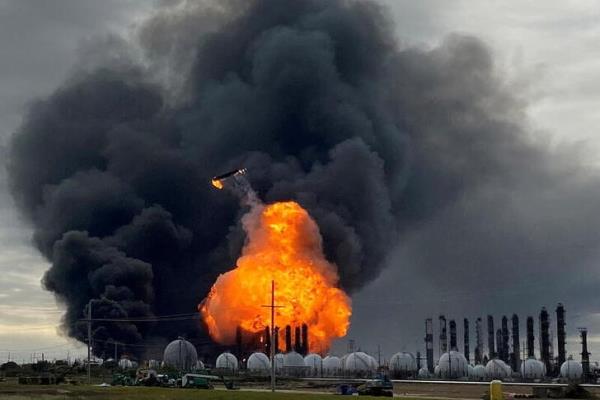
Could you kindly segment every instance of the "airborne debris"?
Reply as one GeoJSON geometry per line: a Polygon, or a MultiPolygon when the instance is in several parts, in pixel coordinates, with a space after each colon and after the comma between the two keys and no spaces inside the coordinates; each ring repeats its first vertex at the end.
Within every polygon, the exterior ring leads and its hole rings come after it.
{"type": "Polygon", "coordinates": [[[211,183],[213,186],[219,189],[224,189],[224,184],[223,186],[224,181],[232,177],[241,176],[239,175],[243,175],[248,171],[244,168],[239,169],[235,170],[214,177],[212,178],[211,183]]]}

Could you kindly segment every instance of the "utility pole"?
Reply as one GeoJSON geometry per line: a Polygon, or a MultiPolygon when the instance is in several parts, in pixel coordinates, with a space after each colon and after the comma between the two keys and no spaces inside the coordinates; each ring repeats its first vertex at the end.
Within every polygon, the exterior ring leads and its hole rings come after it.
{"type": "Polygon", "coordinates": [[[92,312],[92,301],[91,298],[88,304],[88,310],[87,314],[88,318],[88,338],[87,345],[88,343],[87,354],[87,358],[88,364],[87,366],[88,384],[91,384],[91,334],[92,312]]]}
{"type": "Polygon", "coordinates": [[[270,354],[271,362],[271,391],[275,393],[275,384],[276,386],[275,378],[276,374],[275,367],[275,356],[274,335],[276,334],[275,325],[275,308],[281,308],[284,306],[275,306],[275,282],[276,281],[272,280],[271,285],[271,305],[264,305],[261,307],[267,307],[271,309],[271,330],[270,328],[271,338],[270,354]]]}
{"type": "MultiPolygon", "coordinates": [[[[275,285],[274,280],[272,280],[271,291],[271,342],[273,342],[273,338],[275,333],[275,327],[274,323],[275,317],[275,306],[274,302],[275,290],[275,285]]],[[[274,346],[272,345],[270,346],[271,368],[271,389],[273,393],[275,390],[275,353],[274,346]]]]}

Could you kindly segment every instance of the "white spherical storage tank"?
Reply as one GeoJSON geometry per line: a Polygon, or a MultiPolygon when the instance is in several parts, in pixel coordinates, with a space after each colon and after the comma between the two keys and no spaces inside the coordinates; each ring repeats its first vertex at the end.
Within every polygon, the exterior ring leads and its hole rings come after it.
{"type": "Polygon", "coordinates": [[[292,351],[285,354],[284,353],[283,366],[287,368],[293,367],[291,368],[305,367],[304,358],[298,353],[294,351],[292,351]]]}
{"type": "Polygon", "coordinates": [[[315,353],[311,353],[304,357],[304,361],[305,365],[309,368],[309,373],[312,375],[319,375],[322,373],[323,369],[323,360],[320,355],[319,355],[315,353]]]}
{"type": "Polygon", "coordinates": [[[487,362],[486,369],[486,377],[489,379],[505,379],[510,377],[512,373],[511,368],[503,361],[499,359],[493,359],[487,362]]]}
{"type": "Polygon", "coordinates": [[[253,372],[267,372],[271,369],[271,364],[269,359],[264,353],[260,352],[256,352],[251,354],[247,361],[247,369],[253,372]]]}
{"type": "Polygon", "coordinates": [[[573,360],[567,360],[561,365],[560,370],[560,376],[565,379],[572,380],[580,380],[583,375],[583,369],[581,363],[573,360]]]}
{"type": "Polygon", "coordinates": [[[180,338],[169,343],[165,349],[163,355],[163,361],[165,365],[183,370],[189,370],[195,367],[198,360],[196,349],[190,342],[180,338]]]}
{"type": "Polygon", "coordinates": [[[341,368],[344,369],[345,367],[345,362],[348,357],[350,353],[348,354],[346,354],[342,356],[340,360],[341,360],[341,368]]]}
{"type": "Polygon", "coordinates": [[[415,357],[411,353],[405,352],[400,352],[395,354],[390,358],[389,367],[390,371],[397,374],[400,373],[406,375],[410,375],[414,374],[417,370],[417,363],[415,357]]]}
{"type": "Polygon", "coordinates": [[[218,356],[215,363],[215,366],[217,369],[234,371],[238,369],[238,361],[236,357],[232,354],[228,352],[225,352],[218,356]]]}
{"type": "Polygon", "coordinates": [[[546,370],[544,363],[533,358],[529,358],[523,361],[522,361],[520,370],[522,378],[525,380],[532,380],[545,378],[546,370]]]}
{"type": "Polygon", "coordinates": [[[347,355],[343,366],[345,371],[349,373],[366,373],[375,372],[377,368],[376,365],[377,364],[374,358],[363,352],[354,352],[347,355]]]}
{"type": "Polygon", "coordinates": [[[421,379],[428,379],[430,378],[430,374],[427,368],[423,367],[418,371],[418,378],[421,379]]]}
{"type": "Polygon", "coordinates": [[[375,370],[377,370],[379,366],[379,365],[376,359],[373,357],[369,355],[370,360],[372,368],[375,370]]]}
{"type": "Polygon", "coordinates": [[[443,379],[455,379],[460,378],[467,377],[468,373],[468,363],[466,359],[463,354],[457,351],[450,351],[450,352],[442,354],[439,361],[439,377],[443,379]]]}
{"type": "Polygon", "coordinates": [[[341,359],[335,356],[326,356],[323,360],[323,373],[328,376],[333,376],[337,375],[341,372],[342,366],[341,359]]]}
{"type": "Polygon", "coordinates": [[[437,364],[434,368],[434,374],[437,378],[438,377],[440,376],[440,366],[438,365],[437,364]]]}
{"type": "Polygon", "coordinates": [[[481,381],[485,380],[486,375],[486,371],[485,366],[479,364],[471,368],[473,369],[469,371],[469,378],[474,381],[481,381]]]}
{"type": "Polygon", "coordinates": [[[204,363],[200,360],[198,360],[194,368],[195,370],[199,371],[204,369],[205,368],[204,363]]]}
{"type": "Polygon", "coordinates": [[[276,371],[280,371],[283,368],[284,364],[284,354],[280,353],[277,353],[275,356],[275,365],[276,371]]]}

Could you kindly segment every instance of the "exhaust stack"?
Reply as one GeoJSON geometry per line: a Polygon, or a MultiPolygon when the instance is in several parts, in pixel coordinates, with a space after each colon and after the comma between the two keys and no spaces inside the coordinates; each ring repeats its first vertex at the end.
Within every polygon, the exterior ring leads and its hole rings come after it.
{"type": "Polygon", "coordinates": [[[447,334],[447,330],[446,319],[444,315],[440,315],[439,317],[440,331],[440,355],[447,352],[448,350],[447,334]]]}
{"type": "Polygon", "coordinates": [[[430,373],[434,373],[433,349],[433,320],[430,318],[425,321],[426,334],[425,337],[426,356],[427,362],[427,368],[430,373]]]}
{"type": "Polygon", "coordinates": [[[549,319],[549,315],[545,307],[541,309],[539,317],[540,323],[540,357],[542,362],[546,365],[546,369],[548,372],[552,371],[552,368],[550,356],[550,341],[549,330],[550,326],[549,319]]]}
{"type": "Polygon", "coordinates": [[[520,357],[520,346],[519,339],[520,341],[519,332],[519,319],[517,315],[513,313],[512,320],[512,342],[513,350],[511,360],[511,364],[514,371],[520,371],[520,366],[521,362],[520,357]]]}
{"type": "Polygon", "coordinates": [[[558,351],[558,365],[562,366],[566,359],[566,348],[565,315],[565,310],[563,304],[559,303],[556,309],[557,321],[557,329],[558,351]]]}
{"type": "Polygon", "coordinates": [[[464,335],[463,339],[464,345],[464,355],[468,363],[470,363],[470,348],[469,327],[469,320],[465,317],[463,322],[464,326],[464,335]]]}
{"type": "Polygon", "coordinates": [[[302,341],[301,348],[301,355],[306,356],[309,352],[308,330],[308,326],[304,323],[301,328],[302,341]]]}
{"type": "Polygon", "coordinates": [[[290,325],[286,325],[285,330],[285,342],[286,350],[285,348],[286,353],[288,353],[292,351],[292,342],[291,331],[291,327],[290,325]]]}
{"type": "Polygon", "coordinates": [[[301,333],[301,328],[299,327],[295,327],[295,338],[294,351],[300,354],[302,353],[301,333]]]}
{"type": "Polygon", "coordinates": [[[492,314],[487,316],[488,340],[488,343],[489,359],[492,359],[496,357],[495,347],[494,336],[494,323],[492,314]]]}
{"type": "Polygon", "coordinates": [[[584,382],[588,380],[590,375],[590,364],[589,357],[591,353],[588,352],[587,343],[587,328],[579,328],[580,332],[582,349],[581,356],[581,361],[583,369],[583,376],[584,382]]]}
{"type": "Polygon", "coordinates": [[[502,325],[501,329],[502,335],[502,353],[500,357],[501,359],[507,363],[509,363],[509,339],[508,320],[506,316],[502,316],[502,325]]]}
{"type": "Polygon", "coordinates": [[[483,359],[483,349],[482,326],[482,319],[477,317],[476,321],[475,330],[476,335],[475,360],[475,364],[478,365],[482,363],[483,359]]]}
{"type": "Polygon", "coordinates": [[[455,320],[450,320],[450,350],[455,351],[457,350],[457,328],[455,320]]]}
{"type": "Polygon", "coordinates": [[[496,358],[500,358],[500,360],[502,356],[504,351],[502,345],[503,345],[502,336],[502,331],[500,328],[496,330],[496,347],[497,345],[496,352],[496,358]]]}
{"type": "Polygon", "coordinates": [[[534,358],[534,322],[533,317],[529,316],[528,318],[527,316],[527,357],[530,358],[534,358]]]}

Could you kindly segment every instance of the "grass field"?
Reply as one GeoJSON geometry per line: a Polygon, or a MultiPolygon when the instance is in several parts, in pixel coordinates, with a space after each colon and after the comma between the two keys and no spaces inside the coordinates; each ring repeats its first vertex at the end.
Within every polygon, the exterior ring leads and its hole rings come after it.
{"type": "MultiPolygon", "coordinates": [[[[258,400],[263,399],[270,400],[293,400],[297,399],[314,400],[332,400],[332,394],[280,393],[242,391],[209,390],[142,387],[103,387],[83,385],[74,386],[62,385],[43,386],[33,385],[20,385],[12,383],[0,383],[0,399],[13,400],[56,400],[63,399],[72,400],[76,399],[105,400],[193,400],[258,400]]],[[[360,396],[361,399],[375,399],[375,397],[360,396]]]]}

